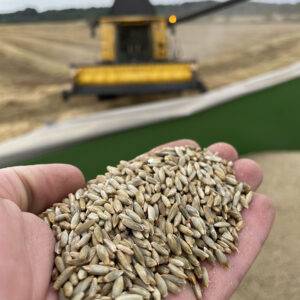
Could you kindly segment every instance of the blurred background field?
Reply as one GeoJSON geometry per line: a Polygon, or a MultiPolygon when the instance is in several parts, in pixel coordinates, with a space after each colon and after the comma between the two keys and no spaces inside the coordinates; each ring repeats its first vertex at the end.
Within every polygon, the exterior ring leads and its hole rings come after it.
{"type": "MultiPolygon", "coordinates": [[[[151,101],[157,101],[161,99],[181,95],[126,97],[121,97],[113,101],[103,102],[97,101],[96,97],[75,97],[68,103],[62,103],[61,98],[61,91],[70,87],[72,75],[69,69],[69,63],[92,63],[98,61],[100,56],[99,50],[100,38],[99,33],[95,40],[91,38],[86,21],[54,22],[44,22],[5,24],[0,24],[0,142],[28,132],[43,125],[47,122],[54,122],[97,111],[151,101]]],[[[282,14],[283,9],[276,6],[270,5],[270,10],[266,10],[259,14],[246,15],[245,3],[229,10],[177,26],[176,43],[172,42],[168,47],[175,48],[178,56],[184,59],[196,59],[199,64],[199,74],[210,90],[289,65],[300,60],[300,14],[282,14]]]]}
{"type": "Polygon", "coordinates": [[[299,299],[300,289],[300,276],[299,272],[300,268],[299,251],[299,233],[298,229],[300,225],[299,213],[300,209],[300,203],[299,199],[300,191],[298,181],[300,177],[300,152],[267,152],[265,153],[252,154],[248,156],[258,162],[262,168],[264,173],[264,181],[258,191],[267,195],[271,198],[276,207],[276,218],[272,229],[268,239],[257,259],[238,289],[230,300],[243,300],[260,299],[264,300],[283,299],[295,300],[299,299]]]}

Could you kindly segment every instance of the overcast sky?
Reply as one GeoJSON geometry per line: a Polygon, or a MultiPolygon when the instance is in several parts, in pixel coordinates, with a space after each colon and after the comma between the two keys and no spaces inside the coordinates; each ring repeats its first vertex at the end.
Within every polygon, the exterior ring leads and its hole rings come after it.
{"type": "MultiPolygon", "coordinates": [[[[108,6],[112,6],[113,0],[50,0],[0,0],[0,13],[12,12],[24,9],[28,7],[37,9],[39,11],[44,11],[50,9],[79,8],[82,8],[108,6]]],[[[178,4],[184,2],[196,2],[200,0],[150,0],[154,4],[166,4],[173,3],[178,4]]],[[[292,3],[299,2],[300,0],[257,0],[263,2],[288,3],[292,3]]]]}

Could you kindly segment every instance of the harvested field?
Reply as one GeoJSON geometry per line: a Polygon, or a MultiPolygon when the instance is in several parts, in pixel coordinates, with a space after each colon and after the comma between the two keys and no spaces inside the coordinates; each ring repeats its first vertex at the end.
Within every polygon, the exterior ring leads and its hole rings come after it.
{"type": "Polygon", "coordinates": [[[300,218],[299,220],[300,206],[299,197],[300,191],[298,180],[300,176],[300,152],[273,152],[249,155],[249,157],[257,161],[263,169],[264,175],[264,181],[258,191],[265,194],[272,199],[276,207],[276,216],[271,233],[262,251],[231,300],[250,300],[254,299],[261,300],[285,299],[294,300],[299,299],[300,289],[300,276],[299,271],[300,267],[299,254],[299,241],[297,238],[299,235],[300,218]]]}
{"type": "MultiPolygon", "coordinates": [[[[98,102],[96,97],[77,97],[66,103],[62,102],[60,96],[61,91],[70,87],[71,75],[68,67],[70,63],[94,62],[98,60],[99,54],[99,37],[94,40],[90,38],[88,28],[84,22],[74,22],[70,23],[54,23],[10,25],[0,25],[0,141],[8,139],[30,131],[48,122],[52,122],[115,107],[129,105],[142,102],[160,100],[162,96],[124,97],[111,102],[98,102]]],[[[177,31],[177,44],[181,53],[181,57],[185,59],[198,59],[201,76],[210,89],[215,88],[288,65],[300,60],[300,23],[281,23],[267,24],[247,21],[243,22],[239,20],[239,23],[205,22],[197,22],[180,25],[177,31]]]]}

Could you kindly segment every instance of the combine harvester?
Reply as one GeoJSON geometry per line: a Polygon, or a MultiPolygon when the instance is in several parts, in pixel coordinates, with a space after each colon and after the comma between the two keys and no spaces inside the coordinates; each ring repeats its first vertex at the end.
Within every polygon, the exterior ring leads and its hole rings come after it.
{"type": "MultiPolygon", "coordinates": [[[[0,144],[0,167],[24,164],[49,163],[68,163],[78,166],[83,172],[87,179],[94,178],[97,174],[105,172],[106,165],[115,165],[122,159],[130,159],[156,146],[173,140],[185,138],[193,139],[199,142],[202,147],[218,141],[223,141],[233,144],[241,154],[252,152],[272,150],[300,150],[300,142],[298,130],[300,123],[299,113],[300,109],[300,63],[294,65],[266,74],[201,94],[120,108],[118,108],[48,125],[23,136],[4,142],[0,144]]],[[[108,67],[115,68],[113,63],[108,67]]],[[[95,68],[106,67],[101,65],[95,68]]]]}
{"type": "Polygon", "coordinates": [[[177,92],[185,90],[196,90],[200,92],[206,92],[206,85],[199,79],[197,62],[193,61],[180,61],[176,59],[170,59],[167,37],[168,27],[174,35],[176,25],[194,18],[206,15],[246,0],[232,0],[203,9],[184,14],[180,16],[172,15],[167,19],[156,14],[155,9],[148,0],[116,0],[108,16],[102,18],[91,25],[92,36],[95,36],[95,29],[100,25],[101,44],[100,42],[101,62],[94,65],[71,65],[75,72],[72,90],[63,92],[63,99],[68,100],[71,95],[97,95],[99,99],[104,98],[112,98],[116,96],[125,95],[177,92]]]}

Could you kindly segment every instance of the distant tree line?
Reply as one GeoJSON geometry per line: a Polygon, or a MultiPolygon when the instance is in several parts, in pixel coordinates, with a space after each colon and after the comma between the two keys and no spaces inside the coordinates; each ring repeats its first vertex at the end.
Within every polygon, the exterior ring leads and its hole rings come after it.
{"type": "Polygon", "coordinates": [[[67,21],[81,20],[85,19],[90,21],[108,14],[110,8],[99,8],[77,9],[53,10],[43,12],[39,12],[31,8],[27,8],[27,9],[13,13],[7,14],[0,14],[0,23],[13,23],[36,22],[44,22],[67,21]]]}
{"type": "MultiPolygon", "coordinates": [[[[37,22],[73,21],[78,20],[83,20],[92,21],[109,14],[109,8],[99,8],[77,9],[51,10],[43,12],[39,12],[31,8],[24,9],[25,10],[7,14],[0,14],[0,23],[14,23],[37,22]]],[[[274,13],[287,16],[291,14],[300,14],[300,3],[294,4],[276,4],[264,3],[246,2],[219,12],[218,15],[231,16],[237,15],[248,16],[265,16],[263,17],[268,18],[274,13]]],[[[215,1],[205,1],[201,2],[185,3],[181,5],[155,6],[156,10],[159,15],[168,16],[171,14],[175,14],[179,15],[186,12],[191,11],[196,8],[206,7],[217,4],[215,1]]]]}

